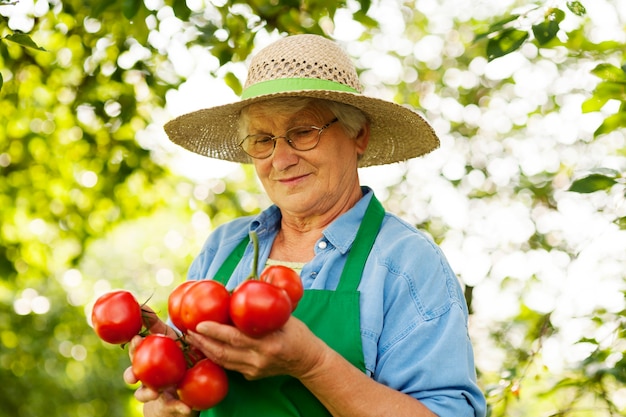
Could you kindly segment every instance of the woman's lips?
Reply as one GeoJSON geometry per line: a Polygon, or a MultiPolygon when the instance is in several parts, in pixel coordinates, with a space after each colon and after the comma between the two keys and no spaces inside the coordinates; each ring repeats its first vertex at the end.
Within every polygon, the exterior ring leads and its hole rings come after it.
{"type": "Polygon", "coordinates": [[[305,179],[308,175],[309,174],[304,174],[306,175],[293,176],[293,177],[278,179],[277,181],[282,184],[289,185],[296,184],[300,182],[305,179]]]}

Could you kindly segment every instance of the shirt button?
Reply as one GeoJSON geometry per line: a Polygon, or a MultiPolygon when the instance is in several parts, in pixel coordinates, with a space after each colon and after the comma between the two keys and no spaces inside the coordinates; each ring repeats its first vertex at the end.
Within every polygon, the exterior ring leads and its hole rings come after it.
{"type": "Polygon", "coordinates": [[[325,241],[320,241],[318,244],[318,248],[323,250],[327,248],[327,242],[325,241]]]}

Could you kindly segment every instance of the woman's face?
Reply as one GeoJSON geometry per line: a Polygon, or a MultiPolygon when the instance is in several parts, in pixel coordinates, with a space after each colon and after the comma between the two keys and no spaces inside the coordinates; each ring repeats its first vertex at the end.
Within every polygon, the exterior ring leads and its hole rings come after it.
{"type": "MultiPolygon", "coordinates": [[[[335,122],[322,132],[317,147],[307,151],[299,151],[294,149],[282,138],[277,139],[273,153],[267,159],[253,159],[257,174],[269,197],[281,210],[283,214],[303,218],[311,217],[344,211],[355,203],[354,198],[361,195],[357,169],[358,163],[358,156],[364,152],[369,138],[369,130],[365,127],[355,138],[347,136],[340,122],[335,122]]],[[[288,129],[298,126],[316,126],[321,127],[336,118],[329,110],[315,111],[306,108],[291,115],[267,114],[260,105],[249,112],[249,134],[268,134],[274,136],[283,136],[288,129]]]]}

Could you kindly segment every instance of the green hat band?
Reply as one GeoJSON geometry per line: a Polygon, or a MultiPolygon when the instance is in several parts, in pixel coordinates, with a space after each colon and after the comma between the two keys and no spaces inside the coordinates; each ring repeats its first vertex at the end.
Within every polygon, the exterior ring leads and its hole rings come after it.
{"type": "Polygon", "coordinates": [[[341,92],[361,93],[357,90],[344,84],[338,82],[327,80],[311,78],[283,78],[264,81],[251,85],[242,92],[241,97],[242,100],[270,94],[283,93],[291,91],[314,90],[343,91],[341,92]]]}

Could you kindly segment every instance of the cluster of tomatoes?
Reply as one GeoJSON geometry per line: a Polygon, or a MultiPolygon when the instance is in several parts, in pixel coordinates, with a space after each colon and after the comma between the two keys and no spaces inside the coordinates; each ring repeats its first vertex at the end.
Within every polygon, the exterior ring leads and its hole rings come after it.
{"type": "Polygon", "coordinates": [[[189,330],[196,331],[196,326],[203,321],[212,321],[224,324],[233,324],[245,334],[251,337],[262,337],[282,327],[295,309],[303,294],[303,287],[299,276],[293,269],[275,264],[266,268],[257,279],[251,278],[244,281],[231,293],[220,282],[211,280],[191,281],[184,282],[174,289],[168,300],[168,311],[171,322],[184,334],[189,330]]]}
{"type": "MultiPolygon", "coordinates": [[[[303,287],[299,276],[293,269],[282,266],[269,266],[258,278],[251,276],[231,292],[221,283],[213,280],[185,281],[174,289],[168,299],[168,311],[171,322],[183,333],[177,340],[160,334],[147,334],[135,350],[132,360],[132,372],[144,385],[158,391],[175,388],[180,400],[196,410],[208,409],[218,404],[228,393],[228,381],[224,369],[212,362],[199,351],[185,341],[185,336],[189,330],[194,331],[200,322],[211,321],[235,326],[248,336],[258,338],[280,329],[287,321],[303,295],[303,287]]],[[[124,345],[142,331],[145,317],[141,306],[130,292],[123,290],[115,290],[98,297],[92,311],[92,324],[97,335],[108,343],[124,345]]]]}

